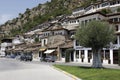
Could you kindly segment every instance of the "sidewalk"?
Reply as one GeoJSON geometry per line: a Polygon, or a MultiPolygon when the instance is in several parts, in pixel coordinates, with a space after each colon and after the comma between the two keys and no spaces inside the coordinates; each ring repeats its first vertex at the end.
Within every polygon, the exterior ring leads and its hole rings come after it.
{"type": "MultiPolygon", "coordinates": [[[[53,64],[56,64],[64,65],[75,66],[79,66],[84,67],[82,66],[87,67],[91,67],[92,64],[88,63],[83,63],[75,62],[71,62],[67,63],[58,61],[53,64]]],[[[105,68],[116,69],[120,69],[120,65],[119,67],[118,64],[103,64],[104,69],[105,68]]]]}
{"type": "MultiPolygon", "coordinates": [[[[53,63],[54,62],[40,62],[40,60],[36,59],[35,59],[31,62],[33,63],[40,64],[40,63],[48,65],[52,65],[56,64],[63,65],[76,66],[87,67],[91,67],[92,64],[88,63],[85,63],[73,62],[66,63],[62,61],[57,61],[53,63]]],[[[113,69],[120,69],[120,65],[119,67],[118,64],[103,64],[103,67],[113,69]]],[[[13,60],[14,60],[16,59],[7,58],[8,59],[13,60]]],[[[6,58],[0,58],[1,59],[6,59],[6,58]]]]}
{"type": "MultiPolygon", "coordinates": [[[[66,63],[62,61],[50,62],[42,62],[38,60],[39,61],[36,60],[34,60],[31,62],[39,64],[40,63],[47,65],[54,65],[55,64],[62,65],[75,66],[87,67],[91,67],[92,64],[90,63],[84,63],[74,62],[70,62],[66,63]]],[[[118,64],[103,64],[104,69],[105,68],[116,69],[120,69],[120,65],[119,67],[118,64]]]]}

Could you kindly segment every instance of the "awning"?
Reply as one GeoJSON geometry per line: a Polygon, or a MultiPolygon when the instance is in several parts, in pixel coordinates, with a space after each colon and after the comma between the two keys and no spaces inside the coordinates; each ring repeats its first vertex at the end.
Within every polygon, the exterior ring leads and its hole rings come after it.
{"type": "Polygon", "coordinates": [[[116,31],[115,34],[119,35],[120,34],[120,30],[118,31],[116,31]]]}
{"type": "Polygon", "coordinates": [[[39,51],[45,51],[47,49],[43,48],[45,49],[39,49],[39,51]]]}
{"type": "Polygon", "coordinates": [[[39,51],[45,51],[46,49],[46,47],[44,46],[42,47],[40,47],[39,51]]]}
{"type": "Polygon", "coordinates": [[[48,50],[43,53],[48,54],[49,54],[55,51],[53,48],[52,50],[48,50]]]}

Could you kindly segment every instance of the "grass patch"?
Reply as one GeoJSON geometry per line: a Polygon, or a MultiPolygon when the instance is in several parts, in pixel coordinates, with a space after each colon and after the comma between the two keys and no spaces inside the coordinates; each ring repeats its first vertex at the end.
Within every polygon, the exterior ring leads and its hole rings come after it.
{"type": "Polygon", "coordinates": [[[85,67],[72,66],[58,65],[54,65],[54,66],[63,70],[80,78],[83,80],[120,80],[120,70],[112,69],[97,69],[85,67]]]}

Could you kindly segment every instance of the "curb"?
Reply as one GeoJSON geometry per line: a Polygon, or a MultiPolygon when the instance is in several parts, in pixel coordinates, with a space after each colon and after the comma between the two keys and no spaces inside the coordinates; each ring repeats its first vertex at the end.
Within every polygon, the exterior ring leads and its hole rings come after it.
{"type": "Polygon", "coordinates": [[[53,68],[59,71],[72,78],[74,79],[72,80],[83,80],[67,72],[60,69],[53,66],[50,66],[53,68]]]}

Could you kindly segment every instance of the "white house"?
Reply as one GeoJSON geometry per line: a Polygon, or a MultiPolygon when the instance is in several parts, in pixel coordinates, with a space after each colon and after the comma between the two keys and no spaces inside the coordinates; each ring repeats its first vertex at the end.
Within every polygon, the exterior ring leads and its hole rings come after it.
{"type": "Polygon", "coordinates": [[[93,4],[93,2],[90,6],[83,8],[85,7],[75,9],[72,14],[74,17],[77,17],[82,15],[91,13],[102,10],[103,9],[110,9],[114,12],[116,12],[116,9],[119,8],[120,4],[120,0],[105,0],[104,2],[100,2],[96,3],[93,4]]]}
{"type": "Polygon", "coordinates": [[[6,56],[6,51],[7,47],[13,46],[11,47],[15,48],[16,47],[12,45],[15,45],[23,43],[23,37],[21,36],[18,37],[17,35],[17,37],[9,39],[3,39],[1,44],[0,47],[0,56],[6,56]]]}
{"type": "MultiPolygon", "coordinates": [[[[87,14],[77,17],[76,21],[77,20],[79,20],[79,23],[85,24],[90,21],[93,20],[104,20],[109,22],[110,24],[115,25],[116,29],[116,32],[117,38],[115,42],[116,43],[110,44],[113,46],[109,48],[103,48],[101,55],[102,56],[102,60],[103,64],[117,64],[118,62],[118,50],[120,46],[120,13],[113,13],[106,15],[103,14],[99,12],[96,12],[87,14]]],[[[91,48],[86,48],[82,46],[75,40],[74,43],[74,50],[75,48],[74,56],[74,60],[75,62],[86,63],[92,63],[92,58],[93,60],[91,48]]]]}
{"type": "Polygon", "coordinates": [[[4,57],[6,55],[5,51],[7,46],[11,46],[12,42],[12,39],[3,39],[1,44],[0,47],[0,57],[4,57]]]}
{"type": "MultiPolygon", "coordinates": [[[[69,35],[73,35],[71,34],[75,32],[73,31],[69,32],[67,29],[63,28],[63,26],[61,24],[57,23],[52,23],[50,27],[47,28],[42,31],[43,35],[43,37],[41,39],[41,47],[43,48],[44,47],[45,49],[45,46],[47,50],[46,51],[42,53],[42,57],[44,57],[44,56],[52,54],[51,50],[55,52],[54,53],[56,57],[57,60],[63,60],[61,61],[65,60],[65,54],[61,51],[64,51],[66,48],[71,47],[70,43],[71,44],[72,44],[69,40],[69,44],[70,46],[64,46],[68,44],[65,43],[70,39],[68,39],[69,35]],[[49,54],[46,54],[47,53],[49,54]]],[[[73,47],[73,44],[72,46],[73,47]]]]}

